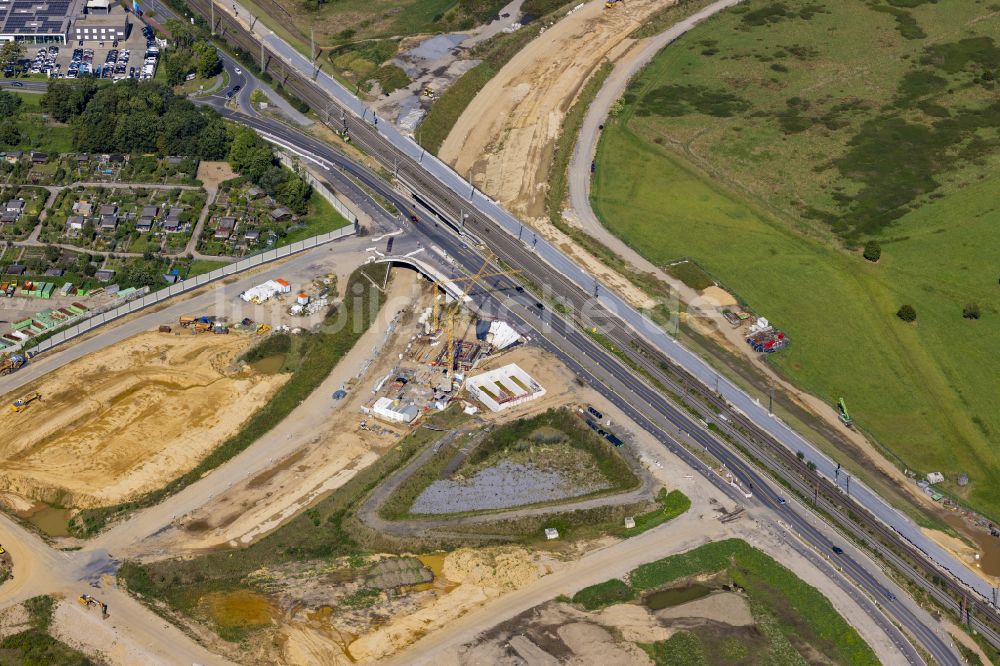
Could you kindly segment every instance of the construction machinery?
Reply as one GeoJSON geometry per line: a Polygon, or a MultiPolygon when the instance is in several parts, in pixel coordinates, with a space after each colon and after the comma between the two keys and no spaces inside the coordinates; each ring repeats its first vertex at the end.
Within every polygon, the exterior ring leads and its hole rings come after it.
{"type": "Polygon", "coordinates": [[[41,393],[34,391],[18,399],[11,403],[12,412],[18,413],[24,410],[33,402],[37,400],[41,400],[41,393]]]}
{"type": "Polygon", "coordinates": [[[212,330],[214,324],[200,321],[193,324],[193,332],[196,333],[208,332],[212,330]]]}
{"type": "Polygon", "coordinates": [[[256,333],[258,335],[263,335],[271,331],[271,326],[263,323],[257,326],[256,333]]]}
{"type": "Polygon", "coordinates": [[[101,609],[104,617],[107,617],[108,613],[108,604],[101,602],[91,595],[87,594],[82,594],[78,599],[79,603],[89,609],[92,607],[101,609]]]}
{"type": "MultiPolygon", "coordinates": [[[[475,274],[449,280],[449,282],[456,284],[468,282],[469,286],[465,291],[477,286],[484,291],[490,291],[490,287],[482,284],[481,280],[491,277],[507,276],[517,271],[512,269],[489,273],[485,271],[496,258],[491,251],[486,257],[481,267],[475,274]]],[[[455,341],[454,326],[462,302],[457,299],[449,308],[446,313],[447,325],[447,369],[450,374],[455,368],[455,341]]],[[[435,298],[433,320],[433,327],[436,329],[440,327],[437,296],[435,298]]],[[[443,285],[437,285],[444,291],[443,285]]]]}
{"type": "Polygon", "coordinates": [[[197,321],[197,317],[188,315],[189,316],[181,316],[179,319],[179,324],[183,327],[188,327],[192,325],[197,321]]]}
{"type": "Polygon", "coordinates": [[[605,5],[605,9],[610,9],[614,7],[618,4],[624,1],[625,0],[606,0],[605,5]]]}
{"type": "Polygon", "coordinates": [[[26,360],[24,357],[18,354],[10,354],[4,356],[0,362],[0,376],[9,374],[21,368],[25,364],[26,360]]]}
{"type": "Polygon", "coordinates": [[[838,405],[839,419],[846,427],[851,428],[853,427],[853,420],[848,411],[844,400],[841,396],[838,401],[838,405]]]}

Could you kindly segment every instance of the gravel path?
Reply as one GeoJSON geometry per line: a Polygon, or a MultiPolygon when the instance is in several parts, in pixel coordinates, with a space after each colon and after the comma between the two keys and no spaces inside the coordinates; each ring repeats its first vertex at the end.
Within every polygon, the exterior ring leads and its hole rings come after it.
{"type": "Polygon", "coordinates": [[[415,514],[445,514],[472,511],[498,509],[576,497],[607,488],[607,483],[582,485],[573,483],[558,472],[548,471],[502,459],[498,464],[480,471],[467,480],[438,480],[429,485],[416,499],[411,510],[415,514]]]}

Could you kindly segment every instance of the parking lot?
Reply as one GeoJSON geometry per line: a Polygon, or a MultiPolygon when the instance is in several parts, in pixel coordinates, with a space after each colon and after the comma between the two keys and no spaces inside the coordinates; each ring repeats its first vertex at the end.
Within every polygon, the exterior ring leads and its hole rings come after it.
{"type": "Polygon", "coordinates": [[[151,29],[141,24],[134,24],[126,40],[117,42],[89,40],[82,42],[73,42],[63,45],[39,45],[25,44],[24,56],[16,68],[9,68],[3,72],[5,77],[23,74],[46,74],[54,78],[80,78],[86,76],[108,79],[134,78],[141,79],[153,77],[159,50],[154,41],[148,40],[145,31],[152,35],[151,29]]]}

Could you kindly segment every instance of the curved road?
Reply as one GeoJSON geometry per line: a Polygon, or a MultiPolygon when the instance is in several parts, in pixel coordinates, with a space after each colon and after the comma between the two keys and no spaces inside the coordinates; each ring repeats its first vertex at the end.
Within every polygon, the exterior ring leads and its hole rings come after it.
{"type": "Polygon", "coordinates": [[[570,207],[582,229],[616,254],[642,271],[652,273],[679,293],[682,300],[688,303],[699,302],[699,293],[666,273],[604,227],[592,209],[590,199],[591,165],[595,157],[601,126],[605,121],[613,104],[623,95],[631,79],[665,47],[708,18],[744,0],[718,0],[710,5],[677,23],[667,30],[647,40],[640,50],[627,56],[617,64],[588,108],[570,160],[568,182],[570,207]]]}

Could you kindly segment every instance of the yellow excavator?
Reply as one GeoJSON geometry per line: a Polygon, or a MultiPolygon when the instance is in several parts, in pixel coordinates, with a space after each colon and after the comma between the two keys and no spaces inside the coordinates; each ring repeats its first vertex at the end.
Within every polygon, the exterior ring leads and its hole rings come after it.
{"type": "Polygon", "coordinates": [[[263,335],[271,331],[271,326],[262,323],[257,327],[256,332],[257,335],[263,335]]]}
{"type": "Polygon", "coordinates": [[[79,603],[89,609],[91,607],[97,607],[101,608],[103,616],[107,618],[108,612],[108,608],[107,604],[100,601],[91,595],[87,594],[82,594],[78,599],[79,603]]]}
{"type": "Polygon", "coordinates": [[[37,400],[41,400],[41,395],[39,392],[35,391],[20,398],[11,403],[12,410],[16,413],[20,412],[27,408],[31,403],[37,400]]]}

